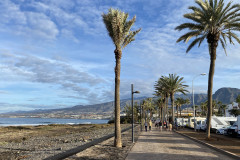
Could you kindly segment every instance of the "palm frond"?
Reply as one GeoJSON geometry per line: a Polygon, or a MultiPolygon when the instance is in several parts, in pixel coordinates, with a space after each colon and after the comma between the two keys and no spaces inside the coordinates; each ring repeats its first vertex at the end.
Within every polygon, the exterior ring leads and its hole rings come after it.
{"type": "Polygon", "coordinates": [[[200,38],[196,38],[188,47],[186,51],[187,54],[198,42],[202,42],[202,37],[198,37],[200,38]]]}
{"type": "Polygon", "coordinates": [[[221,37],[220,40],[222,47],[223,48],[226,55],[227,57],[226,46],[225,48],[225,43],[221,37]]]}
{"type": "Polygon", "coordinates": [[[213,38],[208,41],[209,43],[217,41],[221,41],[222,46],[225,51],[226,49],[226,38],[228,38],[230,44],[234,44],[233,39],[235,39],[239,44],[240,38],[232,31],[240,31],[240,4],[232,4],[232,2],[227,2],[229,3],[224,4],[224,0],[195,0],[196,6],[190,6],[189,9],[193,12],[191,13],[184,14],[185,18],[192,21],[193,23],[190,22],[184,23],[176,27],[175,29],[180,31],[186,29],[190,30],[189,32],[184,34],[179,38],[178,38],[177,42],[183,41],[188,42],[190,38],[196,37],[187,48],[186,52],[189,52],[192,48],[194,46],[199,42],[199,47],[204,39],[213,38]],[[213,35],[209,37],[207,35],[213,35]]]}
{"type": "Polygon", "coordinates": [[[201,32],[199,31],[191,31],[193,32],[189,32],[180,37],[177,41],[178,42],[183,41],[187,43],[192,37],[195,37],[201,34],[201,32]]]}
{"type": "Polygon", "coordinates": [[[201,24],[189,23],[184,23],[180,25],[175,28],[175,30],[179,30],[180,31],[184,29],[197,30],[203,30],[204,28],[201,24]]]}
{"type": "Polygon", "coordinates": [[[125,13],[117,9],[114,9],[110,8],[107,14],[104,14],[103,12],[102,18],[107,30],[109,35],[111,38],[117,49],[122,49],[126,47],[127,45],[133,41],[134,41],[134,36],[138,33],[139,33],[141,29],[139,29],[135,31],[131,31],[131,27],[132,27],[136,20],[136,16],[134,16],[131,20],[127,21],[129,15],[127,14],[129,13],[125,13]]]}

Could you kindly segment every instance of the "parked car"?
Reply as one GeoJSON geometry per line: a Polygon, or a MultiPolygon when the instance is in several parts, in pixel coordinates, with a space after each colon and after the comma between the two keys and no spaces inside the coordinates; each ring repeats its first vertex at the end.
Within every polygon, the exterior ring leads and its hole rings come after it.
{"type": "Polygon", "coordinates": [[[225,126],[216,130],[216,134],[226,135],[227,134],[227,130],[231,127],[229,126],[225,126]]]}
{"type": "Polygon", "coordinates": [[[235,125],[230,126],[227,130],[227,135],[233,136],[237,136],[238,134],[238,127],[236,123],[233,124],[235,125]]]}
{"type": "Polygon", "coordinates": [[[238,116],[237,119],[237,121],[231,126],[227,129],[227,135],[234,136],[240,136],[240,116],[238,116]]]}

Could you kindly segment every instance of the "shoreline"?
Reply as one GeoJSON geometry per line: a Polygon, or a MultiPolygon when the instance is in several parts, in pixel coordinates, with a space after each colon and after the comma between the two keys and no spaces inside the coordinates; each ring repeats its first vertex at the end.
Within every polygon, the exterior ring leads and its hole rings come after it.
{"type": "Polygon", "coordinates": [[[85,119],[61,118],[35,118],[37,117],[26,118],[20,117],[22,118],[0,118],[0,127],[13,126],[33,126],[44,125],[57,124],[55,125],[62,124],[74,125],[83,124],[107,124],[109,120],[105,119],[85,119]]]}

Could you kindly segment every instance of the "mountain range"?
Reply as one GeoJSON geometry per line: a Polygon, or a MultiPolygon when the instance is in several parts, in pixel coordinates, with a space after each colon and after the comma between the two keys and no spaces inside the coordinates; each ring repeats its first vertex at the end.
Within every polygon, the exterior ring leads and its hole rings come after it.
{"type": "MultiPolygon", "coordinates": [[[[44,110],[22,111],[15,112],[4,114],[5,115],[17,115],[28,116],[39,115],[39,117],[45,116],[48,117],[55,117],[74,118],[71,116],[75,115],[79,118],[85,118],[90,116],[88,115],[105,115],[106,117],[112,115],[112,114],[114,110],[114,103],[112,100],[111,102],[101,103],[102,104],[86,105],[78,105],[68,108],[56,109],[44,110]],[[80,117],[77,115],[81,115],[80,117]]],[[[236,97],[240,94],[240,89],[234,88],[219,88],[213,95],[213,99],[219,101],[220,101],[224,104],[229,104],[235,101],[236,97]]],[[[196,105],[200,105],[200,103],[206,101],[207,99],[207,94],[195,94],[194,96],[194,100],[196,105]]],[[[120,103],[121,109],[122,111],[126,104],[130,105],[131,103],[131,99],[122,99],[120,103]]],[[[175,98],[181,97],[185,99],[188,98],[192,102],[192,94],[181,95],[177,94],[176,93],[175,98]]],[[[140,103],[140,102],[149,97],[140,97],[134,99],[135,102],[140,103]]],[[[191,107],[193,104],[182,106],[182,108],[191,107]]]]}

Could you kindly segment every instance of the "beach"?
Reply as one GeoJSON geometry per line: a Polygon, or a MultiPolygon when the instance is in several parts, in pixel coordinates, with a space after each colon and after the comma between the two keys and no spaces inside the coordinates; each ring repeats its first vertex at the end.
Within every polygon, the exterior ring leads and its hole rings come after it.
{"type": "MultiPolygon", "coordinates": [[[[24,159],[28,160],[32,159],[37,160],[43,159],[63,152],[77,147],[105,136],[114,133],[114,124],[90,124],[68,125],[59,125],[51,124],[53,125],[29,126],[23,126],[1,127],[0,130],[0,160],[13,159],[24,159]]],[[[121,124],[122,129],[128,128],[131,125],[127,124],[121,124]]]]}

